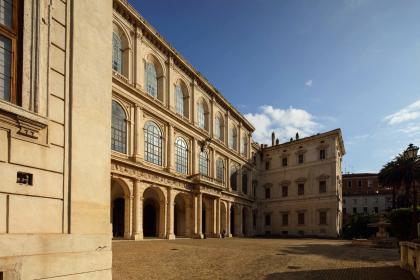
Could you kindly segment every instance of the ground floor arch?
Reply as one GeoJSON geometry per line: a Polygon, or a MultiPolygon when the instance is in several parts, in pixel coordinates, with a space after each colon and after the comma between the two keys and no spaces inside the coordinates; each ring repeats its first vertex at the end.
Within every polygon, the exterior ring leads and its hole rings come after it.
{"type": "Polygon", "coordinates": [[[190,207],[190,199],[188,194],[180,193],[175,196],[174,203],[174,233],[176,237],[186,237],[190,236],[190,224],[191,220],[190,207]]]}
{"type": "Polygon", "coordinates": [[[231,205],[230,210],[230,232],[233,236],[234,235],[236,234],[235,227],[235,209],[234,205],[231,205]]]}
{"type": "Polygon", "coordinates": [[[149,187],[144,191],[143,196],[143,233],[143,237],[157,237],[164,238],[166,233],[165,220],[165,197],[163,193],[159,188],[155,187],[149,187]]]}
{"type": "Polygon", "coordinates": [[[249,209],[247,207],[243,207],[242,210],[242,222],[241,226],[242,234],[245,236],[249,235],[248,229],[249,217],[248,219],[249,213],[249,209]]]}
{"type": "Polygon", "coordinates": [[[227,223],[228,221],[226,205],[224,202],[221,202],[220,207],[220,232],[222,236],[222,237],[226,237],[228,233],[227,223]]]}
{"type": "Polygon", "coordinates": [[[113,179],[111,182],[111,193],[110,191],[111,199],[110,197],[111,202],[110,221],[111,219],[113,238],[130,238],[130,191],[128,187],[123,180],[113,179]]]}

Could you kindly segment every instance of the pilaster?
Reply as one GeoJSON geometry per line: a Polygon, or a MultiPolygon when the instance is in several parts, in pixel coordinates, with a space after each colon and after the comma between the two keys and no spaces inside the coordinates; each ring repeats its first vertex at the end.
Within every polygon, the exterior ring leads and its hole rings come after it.
{"type": "Polygon", "coordinates": [[[134,134],[134,158],[136,162],[140,162],[143,160],[144,150],[143,140],[144,136],[143,125],[143,113],[141,108],[138,104],[135,107],[135,113],[134,134]]]}
{"type": "Polygon", "coordinates": [[[168,128],[167,147],[167,169],[169,172],[173,172],[175,170],[174,153],[174,139],[173,141],[174,135],[174,126],[173,128],[172,124],[169,124],[168,128]]]}
{"type": "Polygon", "coordinates": [[[143,189],[139,180],[134,180],[134,203],[133,228],[133,232],[132,239],[136,240],[140,240],[143,239],[143,199],[142,195],[144,190],[143,189]]]}
{"type": "Polygon", "coordinates": [[[174,228],[174,199],[173,190],[172,188],[168,188],[167,203],[167,234],[166,238],[169,239],[175,239],[174,228]]]}
{"type": "Polygon", "coordinates": [[[202,239],[204,236],[202,232],[202,195],[201,193],[197,193],[194,197],[194,224],[195,222],[194,231],[194,237],[197,238],[202,239]]]}

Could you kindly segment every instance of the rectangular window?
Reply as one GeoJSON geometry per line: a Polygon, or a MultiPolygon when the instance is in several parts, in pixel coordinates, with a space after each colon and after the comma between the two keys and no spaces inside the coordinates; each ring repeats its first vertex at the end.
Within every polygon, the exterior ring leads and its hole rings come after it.
{"type": "Polygon", "coordinates": [[[345,207],[344,209],[343,207],[343,214],[346,215],[347,213],[345,212],[347,212],[345,207]]]}
{"type": "Polygon", "coordinates": [[[268,170],[270,169],[270,162],[268,161],[266,161],[265,165],[265,169],[268,170]]]}
{"type": "Polygon", "coordinates": [[[283,236],[284,235],[288,235],[288,231],[282,231],[283,236]]]}
{"type": "Polygon", "coordinates": [[[270,199],[271,195],[271,190],[268,186],[266,189],[265,187],[265,197],[266,199],[270,199]]]}
{"type": "Polygon", "coordinates": [[[348,187],[351,188],[352,186],[352,182],[350,181],[348,181],[348,187]]]}
{"type": "Polygon", "coordinates": [[[305,223],[305,214],[303,213],[298,213],[298,225],[304,225],[305,223]]]}
{"type": "Polygon", "coordinates": [[[282,160],[282,166],[285,167],[288,165],[288,161],[287,157],[283,157],[282,160]]]}
{"type": "Polygon", "coordinates": [[[360,179],[358,182],[358,187],[361,188],[362,186],[362,181],[360,179]]]}
{"type": "Polygon", "coordinates": [[[19,31],[19,17],[21,16],[19,12],[21,1],[15,0],[2,0],[0,3],[0,99],[17,104],[18,103],[17,96],[17,71],[19,55],[18,51],[19,31]]]}
{"type": "Polygon", "coordinates": [[[378,207],[374,207],[374,213],[377,214],[378,214],[379,210],[378,212],[378,207]]]}
{"type": "Polygon", "coordinates": [[[304,195],[304,184],[303,183],[299,183],[298,186],[298,195],[304,195]]]}
{"type": "Polygon", "coordinates": [[[320,181],[319,184],[319,193],[326,193],[326,181],[320,181]]]}
{"type": "Polygon", "coordinates": [[[326,157],[326,150],[325,149],[321,149],[320,151],[319,158],[320,156],[320,160],[324,160],[326,157]]]}
{"type": "Polygon", "coordinates": [[[287,226],[288,224],[288,215],[289,214],[286,213],[282,214],[282,224],[283,226],[287,226]]]}
{"type": "Polygon", "coordinates": [[[298,164],[303,164],[304,162],[304,155],[303,154],[299,154],[298,157],[298,164]]]}
{"type": "Polygon", "coordinates": [[[357,214],[357,208],[354,207],[353,210],[353,214],[357,214]]]}
{"type": "Polygon", "coordinates": [[[363,212],[364,214],[368,214],[368,208],[367,207],[363,207],[363,212]]]}
{"type": "Polygon", "coordinates": [[[326,225],[327,223],[327,213],[324,211],[320,211],[322,212],[319,212],[320,225],[326,225]]]}
{"type": "Polygon", "coordinates": [[[265,226],[271,226],[271,214],[266,214],[265,217],[265,226]]]}
{"type": "Polygon", "coordinates": [[[299,235],[304,235],[304,231],[301,230],[299,231],[298,232],[299,235]]]}
{"type": "Polygon", "coordinates": [[[282,195],[283,197],[287,197],[288,195],[288,186],[283,186],[282,189],[282,195]]]}

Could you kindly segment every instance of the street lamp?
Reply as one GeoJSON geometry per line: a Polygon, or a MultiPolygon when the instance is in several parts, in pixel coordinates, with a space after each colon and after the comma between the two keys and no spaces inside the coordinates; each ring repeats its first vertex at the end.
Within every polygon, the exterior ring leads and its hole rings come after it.
{"type": "Polygon", "coordinates": [[[412,236],[415,240],[419,235],[419,228],[417,210],[417,190],[415,184],[414,169],[415,161],[417,160],[417,156],[419,148],[419,147],[412,145],[414,144],[409,144],[408,148],[405,150],[404,154],[405,158],[411,161],[409,167],[411,168],[410,173],[411,171],[413,194],[413,207],[412,228],[412,236]]]}
{"type": "Polygon", "coordinates": [[[404,153],[404,154],[406,157],[406,158],[414,160],[415,159],[416,159],[418,153],[419,147],[412,145],[414,144],[409,144],[409,146],[408,147],[404,153]]]}

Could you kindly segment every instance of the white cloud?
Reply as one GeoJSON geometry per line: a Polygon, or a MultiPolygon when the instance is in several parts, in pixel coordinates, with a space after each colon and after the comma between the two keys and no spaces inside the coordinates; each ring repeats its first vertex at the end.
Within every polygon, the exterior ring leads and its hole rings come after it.
{"type": "Polygon", "coordinates": [[[308,80],[305,82],[305,86],[310,87],[312,87],[313,83],[313,80],[308,80]]]}
{"type": "Polygon", "coordinates": [[[291,107],[287,109],[275,108],[268,105],[264,105],[259,108],[259,112],[245,114],[245,116],[254,126],[256,129],[252,137],[258,142],[267,144],[271,143],[271,134],[274,130],[277,138],[282,142],[288,141],[291,137],[295,137],[297,131],[302,138],[313,134],[322,126],[314,120],[314,116],[302,109],[298,109],[291,107]]]}
{"type": "Polygon", "coordinates": [[[346,146],[347,145],[351,145],[359,143],[365,140],[366,139],[367,139],[371,136],[368,134],[363,134],[361,135],[356,135],[351,137],[345,141],[346,146]]]}
{"type": "Polygon", "coordinates": [[[420,99],[415,102],[407,106],[393,114],[386,116],[384,120],[390,125],[400,124],[401,123],[418,119],[420,118],[420,99]]]}

